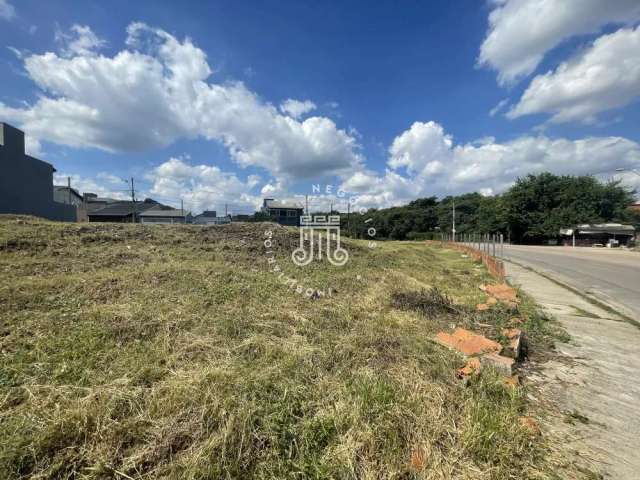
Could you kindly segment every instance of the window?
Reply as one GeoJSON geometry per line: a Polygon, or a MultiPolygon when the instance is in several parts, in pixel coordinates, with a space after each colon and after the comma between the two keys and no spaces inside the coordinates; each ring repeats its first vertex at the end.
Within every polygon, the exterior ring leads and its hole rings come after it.
{"type": "Polygon", "coordinates": [[[289,210],[288,209],[287,214],[290,217],[294,217],[298,216],[297,211],[295,210],[289,210]]]}

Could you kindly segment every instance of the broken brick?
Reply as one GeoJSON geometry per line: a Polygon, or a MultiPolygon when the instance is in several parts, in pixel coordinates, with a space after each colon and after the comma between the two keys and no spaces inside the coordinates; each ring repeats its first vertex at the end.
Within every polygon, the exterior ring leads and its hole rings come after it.
{"type": "Polygon", "coordinates": [[[485,292],[495,298],[502,301],[507,302],[517,302],[516,294],[516,290],[512,287],[506,284],[498,284],[496,285],[485,285],[485,292]]]}
{"type": "Polygon", "coordinates": [[[476,357],[475,357],[468,360],[464,366],[458,370],[458,377],[461,378],[468,377],[474,374],[479,372],[481,368],[480,360],[476,357]]]}
{"type": "Polygon", "coordinates": [[[541,430],[536,421],[532,417],[524,416],[523,417],[519,417],[519,421],[522,427],[529,431],[532,435],[541,435],[541,430]]]}
{"type": "Polygon", "coordinates": [[[502,356],[495,353],[489,353],[480,357],[481,365],[494,368],[496,371],[505,376],[509,376],[513,375],[513,368],[515,361],[511,358],[502,356]]]}
{"type": "Polygon", "coordinates": [[[522,355],[525,342],[525,335],[520,329],[514,328],[504,329],[502,333],[508,340],[508,346],[503,349],[502,354],[503,355],[516,359],[520,359],[522,355]]]}
{"type": "Polygon", "coordinates": [[[461,328],[457,328],[452,335],[444,332],[437,333],[435,340],[442,345],[452,348],[468,356],[474,356],[492,352],[495,353],[499,352],[502,348],[500,344],[481,335],[477,335],[470,331],[461,328]]]}

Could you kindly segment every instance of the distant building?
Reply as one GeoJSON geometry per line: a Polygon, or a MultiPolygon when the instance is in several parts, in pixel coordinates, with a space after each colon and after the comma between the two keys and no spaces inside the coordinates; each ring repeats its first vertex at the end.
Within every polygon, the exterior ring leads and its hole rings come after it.
{"type": "Polygon", "coordinates": [[[150,209],[163,207],[168,208],[152,200],[148,199],[143,202],[119,201],[109,202],[97,209],[88,212],[89,222],[105,222],[128,223],[138,222],[140,214],[150,209]]]}
{"type": "Polygon", "coordinates": [[[0,168],[2,172],[0,176],[0,214],[23,214],[39,216],[52,220],[67,221],[76,221],[77,217],[75,206],[54,202],[53,174],[55,170],[52,165],[25,154],[25,147],[24,132],[5,123],[0,123],[0,168]]]}
{"type": "Polygon", "coordinates": [[[67,186],[58,186],[54,185],[53,189],[54,200],[59,203],[68,204],[78,206],[84,204],[84,199],[82,195],[76,190],[67,186]]]}
{"type": "Polygon", "coordinates": [[[193,219],[191,212],[179,209],[161,209],[151,208],[153,209],[146,210],[138,215],[141,224],[182,224],[191,223],[193,219]]]}
{"type": "Polygon", "coordinates": [[[303,214],[304,209],[301,204],[290,202],[283,202],[268,198],[265,198],[263,202],[262,212],[270,216],[273,221],[283,225],[295,226],[299,226],[300,222],[300,218],[303,214]]]}
{"type": "Polygon", "coordinates": [[[629,245],[633,242],[635,235],[635,228],[630,225],[626,225],[615,223],[606,223],[602,224],[582,224],[571,228],[561,229],[560,233],[563,245],[568,246],[592,246],[596,245],[607,246],[625,246],[629,245]]]}
{"type": "Polygon", "coordinates": [[[217,212],[210,210],[206,210],[199,214],[194,217],[193,223],[202,225],[211,224],[217,224],[217,212]]]}
{"type": "Polygon", "coordinates": [[[88,212],[92,212],[103,208],[110,204],[121,202],[123,200],[112,199],[114,198],[99,197],[94,193],[87,193],[85,192],[83,196],[86,207],[88,212]]]}
{"type": "Polygon", "coordinates": [[[231,223],[231,216],[216,216],[218,217],[208,218],[206,222],[206,223],[200,222],[197,224],[204,225],[218,225],[227,224],[231,223]]]}
{"type": "Polygon", "coordinates": [[[251,219],[251,215],[245,214],[239,214],[237,215],[233,215],[232,217],[232,221],[235,222],[247,222],[251,219]]]}
{"type": "Polygon", "coordinates": [[[78,222],[87,222],[88,220],[86,205],[83,196],[76,190],[67,186],[58,186],[54,185],[54,200],[59,203],[69,205],[73,205],[76,209],[76,218],[78,222]]]}

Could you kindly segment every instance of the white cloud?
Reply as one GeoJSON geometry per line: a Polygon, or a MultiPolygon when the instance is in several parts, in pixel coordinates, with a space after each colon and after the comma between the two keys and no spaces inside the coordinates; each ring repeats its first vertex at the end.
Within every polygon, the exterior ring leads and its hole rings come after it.
{"type": "Polygon", "coordinates": [[[70,29],[68,34],[57,28],[55,34],[55,41],[61,45],[61,52],[65,57],[82,56],[88,56],[95,55],[97,50],[106,46],[106,41],[98,37],[89,26],[85,26],[74,24],[70,29]]]}
{"type": "Polygon", "coordinates": [[[621,185],[622,185],[632,190],[635,190],[635,196],[636,200],[640,201],[640,169],[636,169],[636,173],[630,171],[624,172],[619,173],[613,177],[608,176],[602,179],[605,181],[609,179],[620,181],[621,185]]]}
{"type": "Polygon", "coordinates": [[[40,139],[75,147],[93,147],[111,151],[139,151],[167,146],[177,139],[202,137],[220,142],[227,148],[232,159],[243,167],[254,166],[265,169],[273,176],[279,178],[309,178],[346,173],[361,168],[362,160],[357,140],[326,117],[311,117],[301,121],[281,113],[272,105],[263,101],[240,82],[214,83],[207,81],[212,73],[204,51],[195,46],[189,38],[180,41],[165,31],[134,22],[127,29],[127,48],[110,57],[95,53],[97,43],[90,41],[67,49],[73,54],[69,58],[51,52],[26,57],[24,63],[28,76],[45,92],[34,104],[25,108],[13,108],[0,103],[0,116],[17,123],[26,131],[40,139]]]}
{"type": "Polygon", "coordinates": [[[250,174],[245,181],[240,180],[235,174],[221,171],[218,167],[207,165],[190,165],[182,158],[171,158],[150,172],[146,178],[153,184],[148,193],[151,197],[165,203],[177,206],[182,198],[186,207],[196,212],[207,209],[216,209],[223,212],[225,203],[228,204],[229,213],[251,213],[262,203],[262,198],[250,193],[260,182],[260,177],[250,174]]]}
{"type": "Polygon", "coordinates": [[[99,172],[96,176],[97,179],[101,181],[106,182],[112,185],[117,185],[121,186],[128,182],[128,180],[117,176],[107,172],[99,172]]]}
{"type": "Polygon", "coordinates": [[[42,157],[43,153],[41,142],[36,138],[30,135],[25,135],[25,153],[34,157],[42,157]]]}
{"type": "Polygon", "coordinates": [[[623,106],[631,102],[640,95],[640,26],[635,29],[621,29],[614,33],[600,37],[587,49],[573,59],[560,65],[556,70],[534,78],[518,103],[506,114],[510,118],[515,118],[525,115],[537,113],[551,113],[551,122],[562,122],[573,121],[594,122],[598,113],[623,106]]]}
{"type": "Polygon", "coordinates": [[[631,24],[640,19],[640,2],[636,0],[492,0],[493,8],[489,16],[489,29],[480,50],[478,64],[498,71],[498,80],[501,85],[509,84],[532,73],[541,61],[546,53],[568,38],[578,35],[597,33],[607,24],[631,24]]]}
{"type": "Polygon", "coordinates": [[[432,121],[427,123],[416,122],[407,130],[395,138],[389,150],[391,157],[388,163],[391,168],[396,169],[406,166],[408,173],[416,173],[424,171],[431,173],[438,173],[444,167],[442,162],[448,154],[452,146],[452,137],[445,134],[444,129],[438,124],[432,121]]]}
{"type": "Polygon", "coordinates": [[[494,116],[501,111],[507,106],[509,102],[508,98],[501,100],[497,105],[490,110],[489,114],[490,118],[494,116]]]}
{"type": "Polygon", "coordinates": [[[300,101],[293,99],[286,99],[280,106],[281,112],[290,116],[293,118],[298,119],[307,113],[316,109],[317,107],[315,103],[309,100],[300,101]]]}
{"type": "Polygon", "coordinates": [[[518,178],[528,174],[548,171],[558,174],[595,174],[614,171],[617,167],[640,168],[640,144],[621,137],[592,137],[578,140],[554,139],[544,136],[524,136],[508,142],[500,143],[488,136],[480,142],[455,145],[451,136],[436,122],[416,122],[408,130],[397,136],[389,150],[388,168],[382,176],[372,172],[362,172],[352,176],[341,185],[344,190],[362,193],[369,206],[384,206],[400,204],[419,197],[435,195],[440,196],[476,191],[486,194],[503,192],[518,178]],[[406,168],[407,174],[402,173],[402,168],[406,168]]]}
{"type": "Polygon", "coordinates": [[[8,1],[9,0],[0,0],[0,18],[6,20],[11,20],[16,16],[15,9],[8,1]]]}
{"type": "Polygon", "coordinates": [[[20,50],[16,48],[11,46],[7,46],[7,49],[13,53],[18,59],[22,59],[24,55],[23,54],[20,50]]]}
{"type": "Polygon", "coordinates": [[[59,185],[66,186],[69,178],[71,179],[71,186],[81,194],[86,193],[94,193],[101,197],[105,197],[123,200],[130,199],[129,194],[125,192],[126,186],[122,181],[123,188],[116,189],[116,188],[106,186],[98,179],[88,177],[84,177],[76,174],[70,174],[62,172],[55,172],[53,178],[54,185],[59,185]]]}

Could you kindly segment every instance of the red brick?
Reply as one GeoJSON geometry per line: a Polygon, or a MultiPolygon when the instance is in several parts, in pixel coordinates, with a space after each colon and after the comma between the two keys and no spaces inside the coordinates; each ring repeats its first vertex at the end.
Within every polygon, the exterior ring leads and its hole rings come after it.
{"type": "Polygon", "coordinates": [[[461,378],[468,377],[474,374],[479,372],[481,368],[480,360],[476,357],[470,359],[466,362],[465,366],[458,370],[458,377],[461,378]]]}
{"type": "Polygon", "coordinates": [[[513,375],[513,367],[515,362],[514,359],[502,356],[495,353],[488,353],[480,357],[482,367],[483,366],[492,367],[498,372],[505,376],[509,376],[513,375]]]}
{"type": "Polygon", "coordinates": [[[470,331],[458,327],[453,334],[448,334],[444,332],[439,332],[436,336],[436,341],[443,345],[450,347],[468,356],[475,356],[490,352],[499,352],[502,348],[500,344],[481,335],[477,335],[470,331]]]}
{"type": "Polygon", "coordinates": [[[509,341],[509,345],[503,349],[502,354],[508,356],[517,360],[521,358],[523,352],[522,351],[526,341],[525,335],[520,329],[514,328],[503,330],[503,334],[509,341]]]}
{"type": "Polygon", "coordinates": [[[487,285],[485,288],[486,293],[502,301],[509,302],[517,302],[516,294],[516,290],[510,286],[506,284],[499,284],[497,285],[487,285]]]}

